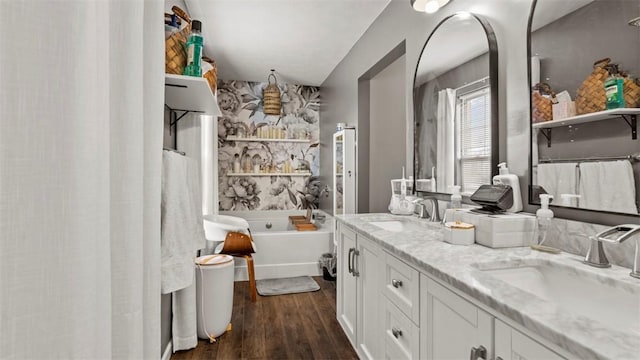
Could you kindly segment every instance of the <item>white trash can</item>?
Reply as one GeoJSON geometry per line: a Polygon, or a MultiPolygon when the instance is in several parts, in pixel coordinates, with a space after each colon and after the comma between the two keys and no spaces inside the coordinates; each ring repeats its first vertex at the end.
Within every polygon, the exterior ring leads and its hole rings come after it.
{"type": "Polygon", "coordinates": [[[196,288],[197,310],[197,329],[198,337],[202,339],[211,339],[222,335],[226,330],[231,319],[233,302],[234,282],[234,262],[232,256],[216,254],[201,256],[196,259],[196,288]]]}

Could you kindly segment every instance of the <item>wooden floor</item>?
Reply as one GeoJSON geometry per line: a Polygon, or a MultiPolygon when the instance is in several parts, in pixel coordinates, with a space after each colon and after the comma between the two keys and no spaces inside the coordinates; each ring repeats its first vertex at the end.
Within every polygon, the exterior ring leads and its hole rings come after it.
{"type": "Polygon", "coordinates": [[[342,330],[336,319],[336,289],[335,282],[326,281],[321,277],[315,277],[316,282],[320,285],[321,289],[315,292],[264,297],[259,296],[256,303],[251,303],[248,291],[248,282],[236,282],[234,288],[234,301],[232,317],[232,330],[219,337],[216,343],[210,344],[208,340],[199,340],[197,348],[187,351],[180,351],[172,355],[171,360],[190,359],[358,359],[356,354],[342,330]]]}

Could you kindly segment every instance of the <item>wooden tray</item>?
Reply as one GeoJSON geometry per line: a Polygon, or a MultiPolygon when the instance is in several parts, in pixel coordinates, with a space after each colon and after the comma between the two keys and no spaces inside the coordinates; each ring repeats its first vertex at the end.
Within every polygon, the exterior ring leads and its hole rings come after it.
{"type": "Polygon", "coordinates": [[[316,231],[317,229],[317,228],[314,224],[308,223],[305,223],[301,224],[295,224],[297,231],[316,231]]]}

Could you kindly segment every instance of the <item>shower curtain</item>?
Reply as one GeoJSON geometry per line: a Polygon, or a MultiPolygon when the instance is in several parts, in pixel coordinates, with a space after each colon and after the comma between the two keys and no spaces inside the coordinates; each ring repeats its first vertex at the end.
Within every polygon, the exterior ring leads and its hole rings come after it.
{"type": "Polygon", "coordinates": [[[81,358],[91,359],[160,357],[160,292],[159,269],[160,241],[160,186],[164,84],[163,1],[47,1],[13,0],[0,2],[0,162],[0,358],[20,359],[81,358]]]}
{"type": "Polygon", "coordinates": [[[455,183],[455,125],[456,103],[456,90],[447,88],[438,92],[437,121],[437,162],[436,175],[437,181],[436,183],[438,192],[444,192],[448,193],[452,192],[452,187],[455,183]]]}

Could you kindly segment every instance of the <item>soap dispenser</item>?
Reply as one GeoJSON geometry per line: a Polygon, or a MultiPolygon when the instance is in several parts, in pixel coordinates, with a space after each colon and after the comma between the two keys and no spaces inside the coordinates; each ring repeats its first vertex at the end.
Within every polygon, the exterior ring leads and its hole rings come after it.
{"type": "Polygon", "coordinates": [[[452,185],[453,192],[451,196],[451,200],[450,207],[452,209],[458,209],[462,208],[462,197],[460,193],[460,186],[458,185],[454,185],[453,187],[452,185]]]}
{"type": "Polygon", "coordinates": [[[505,162],[498,164],[499,170],[499,175],[493,176],[493,184],[496,185],[500,184],[504,185],[508,185],[512,188],[513,194],[513,206],[505,211],[514,213],[522,211],[523,207],[521,194],[520,190],[518,177],[514,174],[510,174],[505,162]]]}
{"type": "Polygon", "coordinates": [[[537,244],[542,245],[546,239],[547,233],[554,215],[553,211],[549,209],[549,203],[553,196],[548,194],[540,194],[541,207],[537,210],[536,215],[538,226],[538,240],[537,244]]]}

